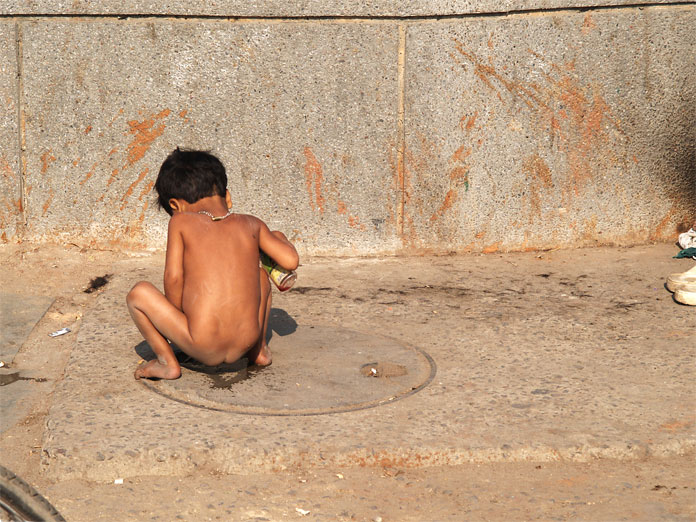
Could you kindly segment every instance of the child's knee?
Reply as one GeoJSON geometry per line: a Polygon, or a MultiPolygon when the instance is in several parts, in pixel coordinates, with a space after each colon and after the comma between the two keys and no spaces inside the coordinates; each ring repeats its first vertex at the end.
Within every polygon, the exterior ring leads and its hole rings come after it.
{"type": "Polygon", "coordinates": [[[136,283],[126,296],[126,301],[129,306],[135,305],[144,295],[147,291],[148,283],[144,281],[136,283]]]}

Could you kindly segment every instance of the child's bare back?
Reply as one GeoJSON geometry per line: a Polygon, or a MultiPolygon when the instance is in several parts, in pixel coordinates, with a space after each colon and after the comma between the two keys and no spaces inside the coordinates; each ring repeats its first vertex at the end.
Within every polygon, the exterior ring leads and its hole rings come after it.
{"type": "Polygon", "coordinates": [[[181,370],[168,340],[207,366],[236,361],[246,355],[251,364],[266,365],[271,363],[271,354],[265,342],[266,331],[271,304],[271,290],[266,272],[259,267],[259,248],[286,269],[295,269],[299,261],[296,250],[282,233],[270,231],[263,221],[253,216],[230,213],[231,200],[229,192],[220,188],[226,186],[224,168],[215,157],[195,151],[183,152],[177,149],[163,164],[156,186],[160,197],[160,203],[172,216],[169,223],[164,281],[164,295],[149,282],[139,282],[128,295],[127,301],[130,313],[139,329],[156,354],[158,358],[136,368],[135,377],[178,378],[181,370]],[[177,185],[190,183],[190,179],[181,177],[201,178],[199,191],[178,193],[177,185]],[[206,177],[207,170],[223,169],[212,182],[206,177]]]}

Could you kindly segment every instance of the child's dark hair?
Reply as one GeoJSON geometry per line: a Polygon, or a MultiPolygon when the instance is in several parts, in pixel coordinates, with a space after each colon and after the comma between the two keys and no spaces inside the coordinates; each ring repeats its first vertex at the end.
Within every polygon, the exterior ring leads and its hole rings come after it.
{"type": "Polygon", "coordinates": [[[216,195],[224,197],[227,189],[227,178],[224,166],[217,157],[207,152],[192,150],[181,150],[177,147],[165,160],[161,166],[155,185],[158,196],[158,204],[170,215],[174,214],[168,202],[171,198],[182,199],[189,203],[194,203],[203,198],[216,195]]]}

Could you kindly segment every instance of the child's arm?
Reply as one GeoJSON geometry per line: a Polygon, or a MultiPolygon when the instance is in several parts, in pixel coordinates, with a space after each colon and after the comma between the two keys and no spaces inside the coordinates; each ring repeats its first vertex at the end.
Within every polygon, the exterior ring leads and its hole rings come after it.
{"type": "Polygon", "coordinates": [[[288,270],[295,270],[299,264],[299,256],[295,248],[281,231],[276,231],[271,232],[266,224],[259,220],[259,244],[260,248],[282,267],[288,270]]]}
{"type": "Polygon", "coordinates": [[[184,247],[180,224],[180,219],[175,215],[169,220],[166,256],[164,275],[164,293],[168,300],[177,308],[182,311],[183,279],[183,257],[184,247]]]}

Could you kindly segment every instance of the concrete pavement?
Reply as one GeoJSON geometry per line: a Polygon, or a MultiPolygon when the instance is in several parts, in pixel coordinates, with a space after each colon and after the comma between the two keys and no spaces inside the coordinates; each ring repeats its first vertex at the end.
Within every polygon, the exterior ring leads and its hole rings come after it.
{"type": "MultiPolygon", "coordinates": [[[[128,316],[124,300],[129,287],[141,278],[160,283],[163,260],[161,254],[119,261],[110,270],[115,275],[85,315],[63,375],[52,397],[42,448],[42,471],[51,479],[82,478],[100,481],[143,475],[183,475],[199,471],[244,474],[283,469],[392,465],[411,467],[497,461],[587,461],[599,458],[621,459],[692,454],[696,446],[694,374],[696,349],[695,308],[677,305],[662,285],[669,273],[690,269],[693,261],[672,259],[672,244],[630,248],[611,248],[502,255],[304,260],[295,290],[274,296],[275,333],[270,345],[279,354],[272,369],[226,386],[229,393],[235,393],[235,385],[256,386],[252,393],[284,395],[281,385],[291,387],[296,399],[312,403],[315,392],[310,387],[331,371],[352,377],[342,394],[358,398],[362,383],[376,386],[376,378],[359,374],[362,366],[381,354],[357,355],[370,343],[391,353],[384,361],[409,369],[418,367],[418,360],[402,362],[408,346],[432,357],[435,372],[427,384],[408,396],[356,410],[305,415],[270,415],[266,412],[218,411],[169,397],[132,378],[132,371],[143,353],[142,340],[128,316]],[[293,351],[307,355],[323,338],[325,350],[316,349],[316,365],[293,365],[293,351]],[[317,342],[304,334],[313,327],[321,332],[317,342]],[[285,328],[290,321],[298,326],[295,330],[285,328]]],[[[191,392],[196,374],[194,367],[176,384],[191,392]]]]}

